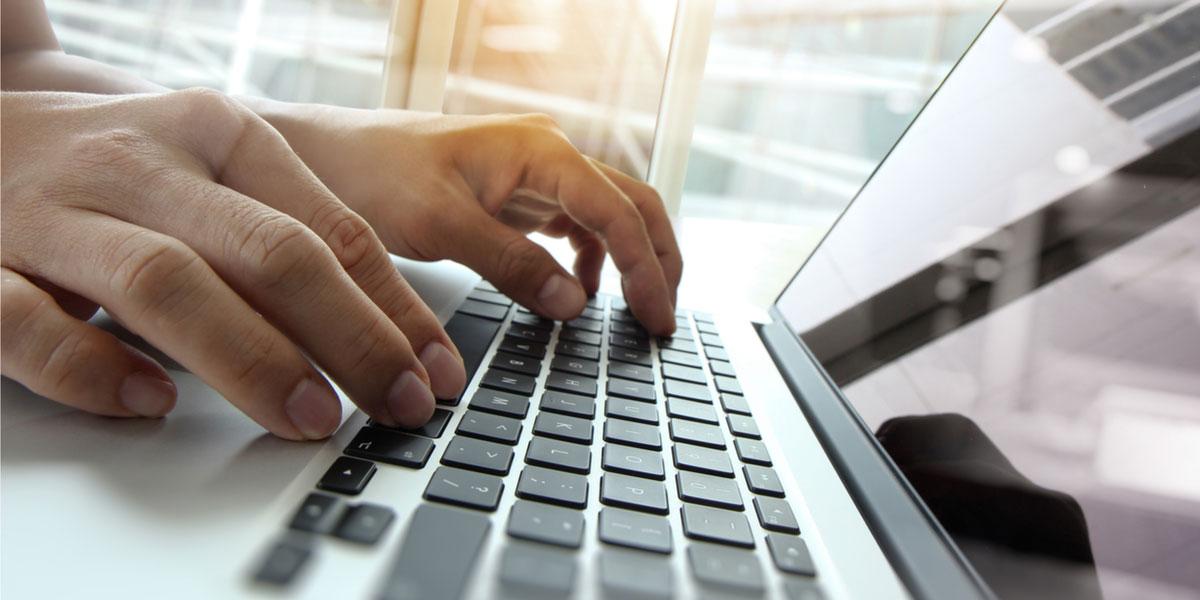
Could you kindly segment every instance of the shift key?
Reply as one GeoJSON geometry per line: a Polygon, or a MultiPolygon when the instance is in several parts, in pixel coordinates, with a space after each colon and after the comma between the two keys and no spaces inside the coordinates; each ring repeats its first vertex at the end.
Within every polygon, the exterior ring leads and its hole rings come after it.
{"type": "Polygon", "coordinates": [[[424,503],[415,510],[403,538],[391,572],[379,597],[384,600],[455,600],[461,597],[480,548],[490,528],[490,519],[484,515],[454,508],[424,503]]]}

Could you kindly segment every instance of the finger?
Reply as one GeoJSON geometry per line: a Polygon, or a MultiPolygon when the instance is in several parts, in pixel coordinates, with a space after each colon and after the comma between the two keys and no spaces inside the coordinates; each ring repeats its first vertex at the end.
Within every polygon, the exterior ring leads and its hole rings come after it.
{"type": "Polygon", "coordinates": [[[576,253],[573,271],[589,295],[594,295],[599,291],[601,273],[607,252],[602,240],[593,233],[581,227],[575,227],[568,234],[571,245],[576,253]]]}
{"type": "Polygon", "coordinates": [[[24,259],[39,276],[99,302],[108,312],[134,332],[168,354],[212,386],[238,408],[273,433],[291,439],[327,437],[340,423],[340,402],[328,384],[292,343],[235,294],[193,250],[173,238],[101,215],[77,210],[74,217],[55,224],[45,242],[30,246],[24,259]],[[71,240],[66,245],[48,240],[71,240]]]}
{"type": "Polygon", "coordinates": [[[51,295],[19,274],[5,268],[0,272],[2,296],[0,303],[0,360],[3,372],[39,395],[96,414],[118,417],[160,417],[168,413],[175,404],[176,388],[165,370],[150,358],[109,334],[66,313],[51,295]]]}

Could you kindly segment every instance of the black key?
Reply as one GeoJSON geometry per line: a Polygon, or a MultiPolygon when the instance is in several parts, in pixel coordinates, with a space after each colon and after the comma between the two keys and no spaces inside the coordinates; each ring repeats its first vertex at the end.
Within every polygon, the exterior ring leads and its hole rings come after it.
{"type": "Polygon", "coordinates": [[[548,374],[545,383],[546,389],[572,393],[592,397],[596,396],[597,388],[597,383],[595,379],[578,375],[555,371],[548,374]]]}
{"type": "Polygon", "coordinates": [[[380,596],[380,600],[456,600],[461,597],[465,584],[469,580],[476,557],[490,528],[490,519],[486,516],[448,507],[422,503],[414,512],[402,539],[400,550],[393,562],[383,590],[380,596]]]}
{"type": "Polygon", "coordinates": [[[522,471],[515,494],[521,498],[546,502],[576,508],[585,508],[587,499],[588,482],[585,477],[530,465],[522,471]]]}
{"type": "Polygon", "coordinates": [[[581,313],[581,317],[590,319],[604,321],[604,304],[600,301],[593,298],[589,302],[587,306],[581,313]],[[597,302],[593,306],[592,302],[597,302]]]}
{"type": "Polygon", "coordinates": [[[514,456],[514,450],[508,446],[462,436],[456,436],[451,441],[441,459],[441,463],[449,466],[460,467],[496,475],[505,475],[509,472],[514,456]]]}
{"type": "MultiPolygon", "coordinates": [[[[532,592],[528,597],[565,598],[569,596],[574,584],[576,567],[574,558],[571,554],[544,547],[527,544],[509,544],[501,552],[499,575],[501,581],[508,587],[525,588],[532,592]]],[[[517,598],[527,597],[523,594],[517,598]]],[[[543,505],[546,508],[557,508],[543,505]]]]}
{"type": "Polygon", "coordinates": [[[512,323],[519,324],[547,331],[553,330],[555,323],[554,321],[531,313],[518,312],[512,319],[512,323]]]}
{"type": "Polygon", "coordinates": [[[598,320],[581,316],[575,319],[563,323],[564,329],[570,329],[581,330],[594,333],[599,334],[603,331],[603,324],[602,320],[598,320]]]}
{"type": "Polygon", "coordinates": [[[695,368],[702,368],[702,364],[699,358],[695,354],[668,349],[660,350],[660,358],[663,362],[667,362],[695,368]]]}
{"type": "Polygon", "coordinates": [[[693,574],[697,580],[705,584],[730,588],[753,595],[759,595],[766,591],[762,569],[754,553],[738,549],[696,544],[688,547],[689,563],[693,574]]]}
{"type": "Polygon", "coordinates": [[[665,380],[664,386],[665,393],[669,396],[674,396],[708,403],[712,403],[712,397],[708,387],[703,384],[697,384],[684,381],[670,380],[665,380]]]}
{"type": "Polygon", "coordinates": [[[507,307],[512,305],[513,301],[506,296],[496,291],[475,289],[467,297],[468,299],[485,302],[507,307]]]}
{"type": "Polygon", "coordinates": [[[821,590],[821,587],[813,580],[794,577],[785,578],[783,587],[784,593],[784,597],[788,600],[825,600],[826,596],[821,590]]]}
{"type": "Polygon", "coordinates": [[[658,453],[625,446],[618,444],[606,444],[603,449],[602,456],[603,469],[607,471],[664,480],[665,474],[662,456],[658,453]]]}
{"type": "Polygon", "coordinates": [[[722,348],[711,346],[704,346],[706,357],[712,360],[719,360],[728,361],[730,360],[727,352],[722,348]]]}
{"type": "Polygon", "coordinates": [[[609,342],[611,346],[621,347],[641,352],[648,353],[650,349],[648,339],[641,337],[616,333],[610,334],[609,342]]]}
{"type": "Polygon", "coordinates": [[[649,353],[630,349],[612,346],[609,351],[609,357],[611,360],[622,361],[647,367],[651,367],[653,362],[649,353]]]}
{"type": "Polygon", "coordinates": [[[505,335],[512,338],[536,342],[542,344],[548,344],[550,337],[550,332],[540,328],[518,323],[510,325],[505,335]]]}
{"type": "Polygon", "coordinates": [[[510,307],[468,299],[459,308],[457,312],[496,321],[502,321],[506,316],[510,307]]]}
{"type": "Polygon", "coordinates": [[[678,419],[669,419],[669,430],[671,439],[678,442],[686,442],[718,449],[725,449],[724,437],[719,426],[711,425],[678,419]]]}
{"type": "Polygon", "coordinates": [[[659,421],[658,411],[655,405],[643,402],[614,397],[610,397],[606,402],[606,416],[624,419],[648,424],[657,425],[659,421]]]}
{"type": "Polygon", "coordinates": [[[534,434],[562,440],[579,444],[590,444],[593,436],[593,425],[591,421],[574,417],[549,413],[542,413],[537,415],[533,428],[534,434]]]}
{"type": "Polygon", "coordinates": [[[638,552],[620,551],[602,551],[599,559],[601,585],[606,598],[635,598],[649,600],[669,600],[674,598],[672,570],[667,558],[638,552]]]}
{"type": "Polygon", "coordinates": [[[286,539],[277,542],[273,545],[261,564],[255,571],[253,578],[257,581],[277,585],[285,585],[292,581],[305,565],[312,555],[312,549],[311,544],[297,540],[286,539]]]}
{"type": "Polygon", "coordinates": [[[613,419],[605,421],[604,428],[604,438],[606,442],[620,443],[651,450],[661,450],[662,446],[661,437],[658,427],[650,425],[613,419]]]}
{"type": "Polygon", "coordinates": [[[565,328],[560,331],[559,336],[560,341],[598,346],[602,343],[602,336],[598,333],[576,329],[565,328]]]}
{"type": "Polygon", "coordinates": [[[686,321],[680,322],[677,318],[677,329],[669,337],[676,340],[687,341],[694,341],[692,332],[689,325],[686,321]]]}
{"type": "Polygon", "coordinates": [[[707,313],[696,311],[690,313],[694,319],[699,323],[707,323],[711,324],[715,323],[713,316],[709,313],[707,313]]]}
{"type": "Polygon", "coordinates": [[[720,337],[716,334],[702,333],[700,336],[702,344],[707,348],[717,347],[718,348],[723,348],[723,344],[720,337]]]}
{"type": "Polygon", "coordinates": [[[379,462],[414,468],[420,468],[424,466],[434,448],[432,440],[395,431],[369,427],[363,427],[344,450],[345,454],[379,462]]]}
{"type": "Polygon", "coordinates": [[[593,378],[598,377],[599,371],[599,363],[594,361],[567,356],[556,356],[552,361],[551,366],[551,370],[593,378]]]}
{"type": "Polygon", "coordinates": [[[490,363],[490,367],[522,374],[535,377],[540,373],[541,365],[540,359],[534,359],[530,357],[503,352],[498,352],[493,358],[490,363]]]}
{"type": "Polygon", "coordinates": [[[474,289],[479,290],[483,290],[497,292],[499,291],[495,286],[486,280],[482,280],[478,283],[477,283],[474,289]]]}
{"type": "Polygon", "coordinates": [[[616,361],[610,361],[608,364],[607,373],[609,377],[618,377],[630,380],[634,380],[650,384],[654,383],[654,375],[653,370],[649,367],[635,364],[616,361]]]}
{"type": "Polygon", "coordinates": [[[761,434],[753,418],[741,415],[728,415],[726,420],[732,434],[736,436],[757,439],[761,439],[761,434]]]}
{"type": "Polygon", "coordinates": [[[458,426],[456,433],[489,441],[493,441],[511,445],[515,445],[521,433],[522,425],[520,421],[513,419],[472,410],[468,410],[464,415],[458,426]]]}
{"type": "Polygon", "coordinates": [[[442,466],[437,468],[424,492],[423,497],[428,500],[432,500],[490,511],[496,510],[504,485],[500,478],[457,468],[442,466]]]}
{"type": "MultiPolygon", "coordinates": [[[[439,438],[444,431],[449,420],[453,413],[449,410],[437,408],[430,420],[420,427],[413,429],[404,429],[396,427],[391,427],[377,422],[369,418],[366,424],[372,427],[412,434],[432,438],[439,438]]],[[[459,403],[455,399],[454,404],[459,403]]]]}
{"type": "Polygon", "coordinates": [[[517,500],[513,505],[508,520],[507,531],[510,536],[570,548],[577,548],[581,546],[584,527],[584,515],[577,511],[535,502],[517,500]]]}
{"type": "Polygon", "coordinates": [[[744,397],[738,395],[726,394],[721,394],[720,398],[722,406],[726,412],[733,413],[737,413],[747,415],[751,415],[750,407],[744,397]]]}
{"type": "Polygon", "coordinates": [[[589,419],[595,417],[595,399],[579,395],[555,391],[547,391],[543,393],[539,410],[552,412],[589,419]]]}
{"type": "Polygon", "coordinates": [[[755,497],[753,501],[761,526],[765,529],[793,534],[800,534],[799,525],[787,501],[782,499],[762,497],[755,497]]]}
{"type": "Polygon", "coordinates": [[[747,484],[751,492],[778,497],[783,497],[785,494],[782,484],[778,476],[773,469],[766,467],[751,465],[744,465],[743,471],[747,484]]]}
{"type": "Polygon", "coordinates": [[[677,325],[678,329],[690,329],[691,325],[686,317],[682,317],[677,315],[675,318],[677,325]]]}
{"type": "Polygon", "coordinates": [[[613,321],[610,325],[610,332],[617,333],[629,336],[637,337],[648,338],[648,334],[645,329],[635,323],[629,323],[621,321],[613,321]]]}
{"type": "Polygon", "coordinates": [[[607,473],[602,476],[601,482],[600,501],[605,505],[618,507],[664,515],[668,514],[668,510],[666,486],[661,482],[615,473],[607,473]]]}
{"type": "Polygon", "coordinates": [[[660,338],[659,344],[659,348],[664,349],[695,354],[697,351],[695,344],[691,341],[674,338],[660,338]]]}
{"type": "MultiPolygon", "coordinates": [[[[541,360],[545,357],[547,348],[545,344],[521,340],[515,338],[507,337],[498,345],[500,350],[514,354],[517,354],[541,360]]],[[[463,349],[460,348],[460,354],[463,349]]]]}
{"type": "Polygon", "coordinates": [[[537,381],[531,376],[494,369],[489,369],[482,378],[480,386],[527,396],[532,395],[537,381]]]}
{"type": "Polygon", "coordinates": [[[739,438],[735,438],[733,442],[739,458],[742,462],[767,466],[771,466],[772,463],[767,448],[763,442],[754,440],[739,438]]]}
{"type": "Polygon", "coordinates": [[[351,542],[370,545],[377,542],[394,518],[394,512],[389,508],[374,504],[363,503],[352,507],[342,520],[334,532],[334,536],[351,542]]]}
{"type": "Polygon", "coordinates": [[[324,534],[332,532],[344,513],[345,505],[340,498],[320,493],[310,493],[301,504],[289,524],[290,529],[320,534],[324,534]]]}
{"type": "Polygon", "coordinates": [[[716,376],[714,381],[719,392],[743,395],[742,388],[739,383],[735,378],[723,376],[716,376]]]}
{"type": "Polygon", "coordinates": [[[736,483],[732,480],[684,471],[679,471],[677,475],[677,482],[680,498],[685,501],[734,510],[742,510],[744,506],[736,483]]]}
{"type": "Polygon", "coordinates": [[[726,452],[692,445],[679,443],[674,445],[673,450],[674,464],[679,469],[688,470],[725,477],[733,477],[734,473],[733,466],[726,452]]]}
{"type": "Polygon", "coordinates": [[[473,396],[468,408],[520,419],[526,416],[529,406],[529,399],[521,395],[484,389],[480,389],[473,396]]]}
{"type": "Polygon", "coordinates": [[[553,439],[534,437],[529,444],[525,459],[526,463],[533,465],[559,469],[580,474],[587,474],[590,470],[590,450],[586,447],[553,439]]]}
{"type": "Polygon", "coordinates": [[[709,365],[714,375],[730,377],[735,377],[736,375],[730,362],[718,360],[709,361],[709,365]]]}
{"type": "Polygon", "coordinates": [[[614,377],[610,377],[607,381],[606,391],[608,395],[623,397],[646,402],[656,402],[656,394],[654,386],[649,384],[614,377]]]}
{"type": "Polygon", "coordinates": [[[446,323],[444,329],[459,351],[463,359],[467,382],[471,381],[488,348],[500,327],[499,323],[467,314],[457,313],[446,323]]]}
{"type": "Polygon", "coordinates": [[[340,455],[316,484],[319,489],[353,495],[360,494],[376,471],[376,465],[372,462],[340,455]]]}
{"type": "Polygon", "coordinates": [[[665,378],[689,382],[701,385],[705,385],[707,381],[707,377],[702,369],[695,368],[669,363],[663,363],[662,368],[662,373],[665,378]]]}
{"type": "Polygon", "coordinates": [[[667,402],[667,412],[670,417],[674,417],[687,419],[711,424],[715,424],[719,423],[717,413],[712,405],[674,397],[668,397],[667,402]]]}
{"type": "Polygon", "coordinates": [[[805,542],[802,538],[771,533],[767,533],[766,542],[773,560],[777,568],[784,572],[811,577],[817,574],[809,551],[805,542]]]}
{"type": "Polygon", "coordinates": [[[669,521],[663,518],[611,507],[606,507],[600,510],[599,521],[599,539],[606,543],[664,554],[669,554],[672,549],[672,539],[669,521]]]}
{"type": "Polygon", "coordinates": [[[740,513],[690,504],[684,504],[681,510],[685,536],[695,539],[715,542],[748,548],[753,548],[755,545],[748,519],[740,513]]]}
{"type": "Polygon", "coordinates": [[[556,354],[572,356],[595,361],[599,360],[600,354],[600,348],[592,345],[562,341],[558,341],[555,350],[556,354]]]}
{"type": "Polygon", "coordinates": [[[716,334],[720,334],[716,327],[714,323],[697,320],[697,328],[701,333],[716,334]]]}

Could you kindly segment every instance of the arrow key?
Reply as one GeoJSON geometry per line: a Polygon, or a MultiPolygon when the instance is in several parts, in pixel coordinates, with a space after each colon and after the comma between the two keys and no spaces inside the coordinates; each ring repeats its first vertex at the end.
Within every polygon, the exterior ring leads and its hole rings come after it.
{"type": "Polygon", "coordinates": [[[339,456],[317,484],[319,489],[352,495],[360,494],[376,471],[376,467],[373,462],[344,456],[339,456]]]}
{"type": "Polygon", "coordinates": [[[364,544],[374,544],[382,535],[394,518],[394,512],[389,508],[379,505],[363,503],[353,507],[344,517],[334,533],[336,537],[349,541],[364,544]]]}
{"type": "Polygon", "coordinates": [[[765,538],[773,560],[777,568],[784,572],[812,577],[817,574],[809,551],[804,540],[798,537],[786,536],[769,532],[765,538]]]}
{"type": "Polygon", "coordinates": [[[799,534],[800,530],[796,519],[787,501],[782,499],[762,497],[755,497],[753,501],[762,527],[769,530],[793,534],[799,534]]]}

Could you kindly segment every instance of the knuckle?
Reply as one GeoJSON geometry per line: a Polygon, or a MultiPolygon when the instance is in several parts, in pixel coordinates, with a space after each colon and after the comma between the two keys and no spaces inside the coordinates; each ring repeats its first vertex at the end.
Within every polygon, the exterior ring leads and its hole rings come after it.
{"type": "Polygon", "coordinates": [[[360,269],[377,267],[380,261],[386,254],[374,231],[365,220],[344,206],[335,206],[325,218],[321,219],[316,231],[322,231],[325,242],[345,270],[352,273],[360,269]]]}
{"type": "Polygon", "coordinates": [[[495,255],[495,268],[501,278],[514,278],[526,275],[532,275],[537,266],[537,255],[531,251],[526,239],[519,237],[514,237],[500,246],[495,255]]]}
{"type": "Polygon", "coordinates": [[[39,390],[55,395],[69,386],[72,379],[78,374],[85,372],[86,368],[105,357],[100,348],[90,340],[88,336],[77,330],[64,331],[59,341],[40,361],[40,368],[34,379],[39,390]]]}
{"type": "Polygon", "coordinates": [[[130,128],[116,128],[81,136],[72,143],[70,153],[77,166],[103,171],[126,170],[144,165],[153,154],[151,150],[151,140],[141,132],[130,128]]]}
{"type": "Polygon", "coordinates": [[[301,289],[308,280],[305,274],[310,273],[315,260],[321,255],[322,244],[313,232],[296,220],[283,214],[277,214],[263,218],[249,230],[242,242],[241,255],[245,257],[250,271],[249,276],[256,284],[264,289],[286,294],[301,289]]]}
{"type": "Polygon", "coordinates": [[[189,305],[188,294],[200,277],[198,269],[203,267],[199,257],[180,242],[145,231],[140,231],[127,236],[118,242],[110,253],[110,281],[117,296],[127,299],[143,314],[161,318],[177,319],[187,317],[179,311],[189,305]]]}
{"type": "Polygon", "coordinates": [[[519,116],[520,120],[527,124],[540,128],[558,132],[562,130],[554,118],[547,114],[543,113],[528,113],[519,116]]]}
{"type": "Polygon", "coordinates": [[[242,119],[245,113],[241,106],[223,93],[209,88],[194,87],[174,92],[167,96],[173,101],[179,103],[184,118],[189,122],[204,126],[210,126],[214,123],[227,123],[231,119],[242,119]]]}
{"type": "Polygon", "coordinates": [[[236,359],[230,364],[237,364],[238,368],[232,375],[233,382],[238,388],[260,387],[263,381],[278,381],[283,370],[276,359],[279,340],[268,332],[259,331],[239,335],[233,340],[235,344],[230,353],[236,359]]]}

